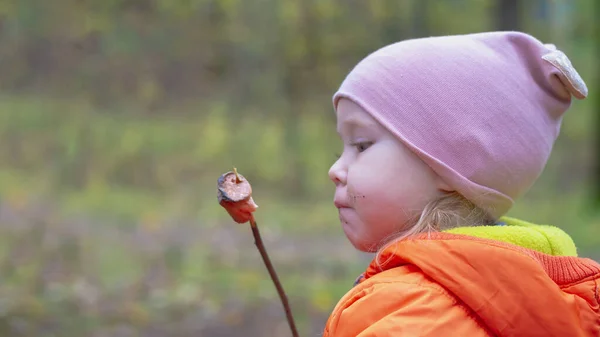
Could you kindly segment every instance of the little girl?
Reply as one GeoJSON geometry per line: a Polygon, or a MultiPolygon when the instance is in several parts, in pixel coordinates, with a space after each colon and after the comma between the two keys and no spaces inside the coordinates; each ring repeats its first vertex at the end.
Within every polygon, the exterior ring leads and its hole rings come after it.
{"type": "Polygon", "coordinates": [[[355,285],[337,304],[325,327],[324,337],[413,336],[600,336],[600,265],[589,259],[577,257],[576,247],[570,237],[557,227],[532,224],[504,216],[515,200],[524,194],[541,174],[557,137],[563,115],[570,106],[572,97],[583,99],[588,95],[586,85],[563,52],[526,34],[517,32],[492,32],[475,34],[414,39],[388,45],[367,56],[350,72],[333,98],[337,119],[337,130],[344,144],[343,153],[328,172],[336,187],[334,200],[345,235],[358,250],[378,253],[355,285]]]}

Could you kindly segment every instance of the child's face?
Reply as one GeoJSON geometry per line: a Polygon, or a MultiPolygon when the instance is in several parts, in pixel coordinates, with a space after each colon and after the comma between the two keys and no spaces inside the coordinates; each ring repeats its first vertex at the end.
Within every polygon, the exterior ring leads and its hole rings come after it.
{"type": "Polygon", "coordinates": [[[391,235],[412,225],[415,216],[419,214],[427,203],[436,198],[449,189],[429,167],[395,137],[358,105],[347,99],[340,99],[337,111],[337,130],[344,144],[343,153],[330,169],[329,175],[336,185],[334,202],[339,211],[340,220],[347,237],[356,248],[363,251],[373,251],[391,235]]]}

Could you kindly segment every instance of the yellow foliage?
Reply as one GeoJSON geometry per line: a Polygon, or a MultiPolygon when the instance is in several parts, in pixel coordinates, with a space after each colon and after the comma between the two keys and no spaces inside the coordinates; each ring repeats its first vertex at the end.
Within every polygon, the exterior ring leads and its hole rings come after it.
{"type": "Polygon", "coordinates": [[[372,17],[378,20],[386,17],[390,12],[389,10],[382,0],[369,0],[368,4],[372,17]]]}
{"type": "Polygon", "coordinates": [[[263,280],[265,276],[260,274],[256,271],[241,271],[236,274],[236,279],[237,287],[243,292],[252,292],[256,291],[263,280]]]}
{"type": "Polygon", "coordinates": [[[16,210],[20,210],[24,209],[27,205],[29,196],[26,194],[24,190],[13,190],[12,192],[8,194],[6,199],[8,203],[12,208],[16,210]]]}
{"type": "Polygon", "coordinates": [[[5,15],[12,15],[17,9],[17,1],[0,1],[0,14],[5,15]]]}
{"type": "Polygon", "coordinates": [[[229,139],[238,126],[237,123],[233,124],[228,123],[226,112],[226,107],[224,103],[221,103],[214,106],[203,119],[198,135],[195,153],[196,156],[203,159],[203,161],[210,160],[227,150],[229,139]]]}
{"type": "Polygon", "coordinates": [[[294,26],[298,21],[300,14],[299,5],[298,7],[299,1],[295,0],[281,0],[278,5],[279,9],[279,19],[287,25],[294,26]]]}
{"type": "Polygon", "coordinates": [[[39,318],[43,317],[47,310],[46,311],[45,305],[40,298],[28,295],[19,298],[18,309],[19,313],[30,317],[39,318]]]}
{"type": "Polygon", "coordinates": [[[330,290],[324,287],[313,290],[311,294],[310,303],[316,308],[322,312],[326,312],[332,309],[332,305],[334,305],[334,299],[330,290]]]}
{"type": "Polygon", "coordinates": [[[122,309],[124,317],[132,323],[138,325],[142,325],[148,323],[150,316],[147,309],[139,303],[131,302],[127,302],[122,309]]]}
{"type": "Polygon", "coordinates": [[[167,13],[175,17],[180,18],[187,18],[191,16],[199,8],[206,3],[206,0],[163,0],[159,1],[154,1],[155,5],[161,13],[167,13]]]}
{"type": "Polygon", "coordinates": [[[220,0],[219,3],[225,13],[236,13],[240,4],[240,0],[220,0]]]}
{"type": "Polygon", "coordinates": [[[175,290],[175,292],[173,296],[175,300],[180,303],[189,305],[194,303],[200,300],[201,293],[199,288],[196,284],[188,283],[181,283],[175,290]]]}
{"type": "Polygon", "coordinates": [[[96,11],[92,11],[85,15],[79,15],[81,21],[82,19],[82,28],[78,30],[74,31],[79,33],[82,37],[90,33],[101,31],[105,31],[110,29],[112,22],[108,16],[103,13],[96,11]]]}
{"type": "Polygon", "coordinates": [[[147,231],[150,232],[154,232],[160,229],[161,224],[161,220],[159,214],[154,210],[149,210],[147,211],[141,215],[140,223],[143,228],[147,231]]]}
{"type": "Polygon", "coordinates": [[[232,326],[236,326],[242,324],[244,319],[244,313],[236,310],[237,311],[232,311],[224,313],[222,319],[223,322],[228,325],[232,326]]]}
{"type": "Polygon", "coordinates": [[[291,46],[289,50],[290,50],[289,56],[292,61],[302,60],[307,53],[308,49],[307,40],[303,37],[298,37],[295,43],[291,46]]]}
{"type": "MultiPolygon", "coordinates": [[[[332,0],[320,0],[315,2],[315,8],[319,18],[324,19],[329,19],[339,14],[339,9],[336,3],[332,0]]],[[[369,3],[375,2],[379,2],[379,0],[369,0],[369,3]]]]}
{"type": "Polygon", "coordinates": [[[284,153],[285,149],[284,130],[283,126],[276,121],[268,121],[261,124],[260,131],[257,135],[258,138],[256,142],[256,153],[257,159],[255,163],[260,166],[261,177],[267,181],[276,182],[283,178],[286,174],[286,167],[284,153]]]}
{"type": "MultiPolygon", "coordinates": [[[[316,192],[323,188],[323,186],[329,186],[327,171],[334,161],[334,152],[337,148],[334,145],[336,140],[335,125],[332,123],[324,123],[322,119],[312,118],[306,115],[300,119],[301,150],[301,161],[305,168],[306,175],[304,178],[309,188],[316,192]]],[[[334,112],[324,112],[328,114],[334,112]]]]}
{"type": "Polygon", "coordinates": [[[162,89],[158,81],[154,78],[148,75],[146,75],[138,80],[138,90],[137,94],[138,96],[138,100],[143,103],[149,104],[154,102],[160,99],[162,94],[162,89]]]}

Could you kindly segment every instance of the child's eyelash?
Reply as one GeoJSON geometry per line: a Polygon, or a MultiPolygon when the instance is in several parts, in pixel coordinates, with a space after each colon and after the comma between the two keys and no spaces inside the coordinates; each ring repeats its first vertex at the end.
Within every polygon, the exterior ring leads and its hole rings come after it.
{"type": "Polygon", "coordinates": [[[374,143],[367,141],[360,141],[362,142],[358,142],[350,144],[352,146],[357,148],[359,152],[363,152],[364,151],[374,143]],[[360,147],[365,147],[362,149],[358,147],[360,147]]]}
{"type": "MultiPolygon", "coordinates": [[[[357,147],[357,148],[360,153],[364,151],[373,144],[373,142],[367,141],[363,141],[359,142],[355,142],[350,144],[350,146],[355,147],[357,147]],[[362,149],[358,148],[359,147],[364,147],[364,149],[362,149]]],[[[334,153],[334,155],[335,159],[339,159],[341,156],[341,154],[339,153],[334,153]]]]}

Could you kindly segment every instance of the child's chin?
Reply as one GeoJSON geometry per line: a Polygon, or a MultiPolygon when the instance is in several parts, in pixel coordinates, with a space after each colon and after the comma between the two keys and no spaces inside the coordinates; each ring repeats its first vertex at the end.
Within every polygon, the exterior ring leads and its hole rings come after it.
{"type": "Polygon", "coordinates": [[[359,238],[353,230],[347,223],[343,223],[343,229],[346,236],[355,249],[367,253],[372,253],[377,251],[375,245],[371,242],[367,242],[359,238]]]}

